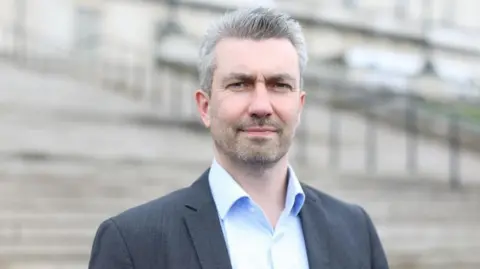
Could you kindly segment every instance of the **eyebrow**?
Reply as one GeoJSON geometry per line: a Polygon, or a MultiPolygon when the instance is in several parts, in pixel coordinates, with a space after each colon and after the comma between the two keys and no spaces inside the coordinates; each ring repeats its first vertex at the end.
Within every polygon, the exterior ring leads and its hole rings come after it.
{"type": "MultiPolygon", "coordinates": [[[[251,80],[251,81],[255,80],[256,76],[251,74],[245,73],[238,73],[234,72],[229,74],[223,79],[223,83],[225,83],[230,80],[236,79],[241,80],[251,80]]],[[[279,74],[274,74],[265,76],[267,81],[275,80],[278,81],[287,81],[296,82],[296,80],[294,77],[287,73],[277,73],[279,74]]]]}
{"type": "Polygon", "coordinates": [[[222,82],[225,83],[230,80],[235,80],[233,79],[242,80],[254,80],[255,76],[251,75],[252,74],[243,73],[239,73],[233,72],[235,73],[230,73],[226,76],[223,78],[222,82]]]}
{"type": "Polygon", "coordinates": [[[297,80],[294,77],[287,73],[280,73],[278,74],[274,74],[270,76],[267,76],[267,79],[270,80],[288,81],[296,82],[295,81],[297,80]]]}

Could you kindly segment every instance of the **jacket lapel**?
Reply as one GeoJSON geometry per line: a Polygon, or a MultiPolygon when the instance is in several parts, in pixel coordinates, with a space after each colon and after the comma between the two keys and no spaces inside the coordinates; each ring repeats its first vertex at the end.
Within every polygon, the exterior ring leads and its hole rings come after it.
{"type": "Polygon", "coordinates": [[[208,175],[209,169],[191,186],[192,193],[186,205],[188,211],[185,215],[185,222],[195,249],[197,253],[202,269],[232,269],[231,264],[226,244],[213,198],[211,195],[208,183],[208,175]]]}
{"type": "Polygon", "coordinates": [[[321,201],[317,200],[309,193],[311,191],[307,188],[304,188],[306,196],[305,203],[300,212],[300,216],[305,239],[309,265],[309,268],[314,269],[326,269],[330,268],[329,251],[329,237],[328,224],[323,210],[321,206],[321,201]]]}

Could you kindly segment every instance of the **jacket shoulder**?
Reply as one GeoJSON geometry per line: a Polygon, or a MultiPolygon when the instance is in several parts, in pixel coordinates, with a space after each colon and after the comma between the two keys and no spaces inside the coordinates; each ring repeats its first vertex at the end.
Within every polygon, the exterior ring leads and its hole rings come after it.
{"type": "MultiPolygon", "coordinates": [[[[167,265],[171,258],[181,253],[185,256],[185,253],[194,253],[192,250],[180,252],[174,250],[191,248],[192,247],[184,242],[189,242],[187,236],[186,227],[183,223],[183,217],[187,208],[188,199],[193,196],[200,196],[198,188],[194,189],[190,186],[169,193],[161,197],[128,209],[102,222],[97,230],[94,241],[92,255],[98,264],[105,261],[109,261],[114,257],[123,264],[134,264],[134,268],[170,268],[167,265]],[[103,256],[103,260],[97,257],[103,256]]],[[[109,266],[109,268],[121,268],[117,266],[109,266]]],[[[182,260],[176,258],[172,260],[182,260]]],[[[101,268],[108,268],[103,266],[101,268]]]]}
{"type": "Polygon", "coordinates": [[[185,201],[188,196],[190,191],[188,187],[185,187],[167,194],[158,198],[133,207],[119,213],[111,218],[118,225],[123,226],[134,222],[136,225],[143,224],[154,223],[158,226],[159,221],[167,216],[173,218],[178,215],[181,210],[185,205],[185,201]]]}
{"type": "Polygon", "coordinates": [[[346,201],[339,198],[326,193],[311,186],[307,184],[302,183],[302,185],[306,194],[307,198],[313,199],[320,202],[321,205],[324,212],[330,220],[335,221],[342,221],[346,220],[350,221],[356,221],[365,222],[365,217],[369,217],[363,207],[358,204],[346,201]]]}

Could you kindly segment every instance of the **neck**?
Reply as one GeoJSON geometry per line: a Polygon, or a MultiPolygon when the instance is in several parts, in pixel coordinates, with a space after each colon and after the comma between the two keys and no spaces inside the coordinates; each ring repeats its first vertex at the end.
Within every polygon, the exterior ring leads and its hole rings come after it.
{"type": "Polygon", "coordinates": [[[286,155],[276,163],[268,166],[264,166],[250,165],[236,161],[234,161],[222,154],[216,152],[215,157],[217,161],[232,177],[245,191],[251,198],[252,200],[260,206],[272,223],[274,225],[280,214],[284,208],[287,184],[288,159],[286,155]]]}

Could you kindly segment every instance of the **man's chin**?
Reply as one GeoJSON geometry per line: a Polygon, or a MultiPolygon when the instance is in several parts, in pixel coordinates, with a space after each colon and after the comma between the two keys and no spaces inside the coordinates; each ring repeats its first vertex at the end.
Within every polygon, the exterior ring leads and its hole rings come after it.
{"type": "Polygon", "coordinates": [[[241,160],[246,164],[252,166],[259,166],[266,167],[271,166],[277,163],[278,161],[277,159],[271,156],[261,155],[250,155],[248,156],[242,156],[241,160]]]}
{"type": "Polygon", "coordinates": [[[240,159],[244,160],[245,162],[252,163],[275,163],[278,159],[278,157],[276,153],[272,152],[271,148],[263,147],[253,147],[249,146],[251,147],[246,147],[238,150],[240,159]]]}

